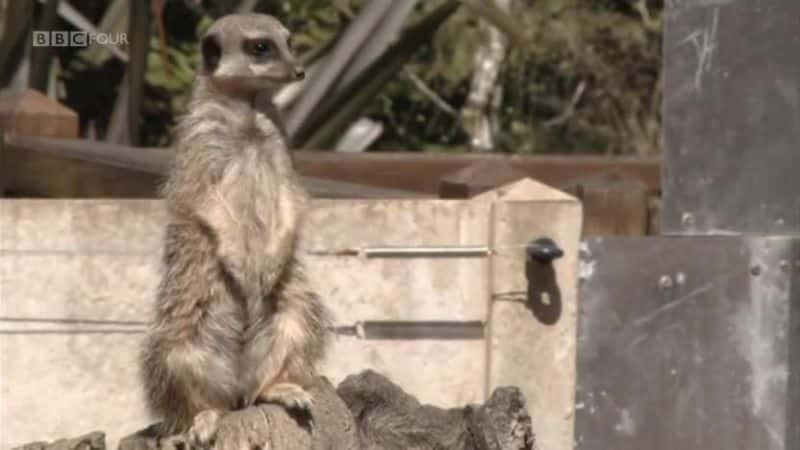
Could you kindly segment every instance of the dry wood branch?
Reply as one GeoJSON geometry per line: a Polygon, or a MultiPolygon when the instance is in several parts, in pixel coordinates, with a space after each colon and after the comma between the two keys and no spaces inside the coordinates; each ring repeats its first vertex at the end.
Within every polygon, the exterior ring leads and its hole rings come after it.
{"type": "Polygon", "coordinates": [[[430,87],[420,78],[410,70],[407,68],[403,71],[407,79],[424,95],[428,98],[440,109],[447,114],[453,116],[457,116],[458,112],[445,100],[430,87]]]}
{"type": "MultiPolygon", "coordinates": [[[[499,97],[497,82],[508,48],[508,38],[506,34],[487,20],[481,20],[481,26],[487,41],[477,49],[473,62],[474,70],[469,94],[466,103],[461,110],[462,126],[470,137],[470,146],[473,150],[484,151],[492,151],[495,146],[495,138],[492,126],[493,121],[490,115],[497,113],[491,109],[493,97],[499,97]]],[[[504,14],[511,10],[511,0],[493,0],[493,2],[481,2],[485,8],[499,11],[504,14]]],[[[469,1],[465,3],[474,7],[480,2],[469,1]]]]}
{"type": "Polygon", "coordinates": [[[545,127],[551,127],[563,125],[573,117],[575,113],[577,105],[582,98],[587,84],[585,80],[580,82],[575,91],[570,102],[560,115],[543,123],[545,127]]]}

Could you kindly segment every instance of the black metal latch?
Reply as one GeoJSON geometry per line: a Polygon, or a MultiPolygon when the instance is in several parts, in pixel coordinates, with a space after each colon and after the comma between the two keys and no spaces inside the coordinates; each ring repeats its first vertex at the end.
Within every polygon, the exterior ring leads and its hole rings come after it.
{"type": "Polygon", "coordinates": [[[562,249],[549,237],[541,237],[527,244],[526,251],[528,260],[534,260],[544,264],[549,264],[554,260],[563,257],[564,253],[562,249]]]}

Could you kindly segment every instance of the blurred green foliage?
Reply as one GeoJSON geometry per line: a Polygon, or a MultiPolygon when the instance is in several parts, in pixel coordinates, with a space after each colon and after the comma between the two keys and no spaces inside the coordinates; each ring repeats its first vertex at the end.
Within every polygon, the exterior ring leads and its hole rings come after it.
{"type": "MultiPolygon", "coordinates": [[[[499,151],[520,153],[575,152],[651,154],[658,151],[660,142],[661,16],[664,0],[515,0],[512,15],[530,38],[530,45],[511,47],[500,77],[501,98],[496,113],[499,151]]],[[[165,0],[161,18],[166,32],[163,41],[154,30],[148,59],[146,96],[143,108],[142,142],[148,145],[168,145],[170,128],[183,109],[197,62],[197,37],[216,17],[236,10],[242,0],[165,0]]],[[[466,139],[458,117],[440,108],[401,73],[368,106],[363,114],[385,123],[387,129],[374,148],[386,150],[463,151],[466,139]]],[[[419,51],[407,68],[456,110],[461,108],[468,94],[475,50],[485,40],[474,13],[463,6],[438,32],[432,42],[419,51]]],[[[276,15],[294,31],[296,48],[302,55],[327,45],[349,21],[365,0],[256,0],[254,10],[276,15]]],[[[74,61],[61,62],[67,69],[68,103],[80,110],[83,120],[92,119],[101,132],[111,106],[92,105],[98,101],[112,103],[122,72],[117,62],[107,60],[101,68],[74,61]],[[102,78],[100,83],[87,82],[87,78],[102,78]]],[[[101,0],[83,0],[73,3],[88,16],[98,20],[105,2],[101,0]]],[[[414,14],[419,16],[438,2],[422,0],[414,14]]]]}
{"type": "MultiPolygon", "coordinates": [[[[502,91],[498,114],[500,150],[515,153],[588,152],[650,154],[659,151],[661,125],[660,111],[661,35],[660,15],[664,5],[659,1],[516,0],[511,14],[530,37],[530,45],[511,47],[499,81],[502,91]]],[[[485,40],[473,14],[463,8],[440,32],[431,49],[420,57],[413,69],[454,106],[460,107],[465,100],[475,49],[485,40]]],[[[455,136],[447,127],[431,129],[431,119],[457,126],[457,120],[431,106],[415,113],[428,119],[423,122],[414,117],[396,119],[401,110],[389,109],[397,121],[404,123],[424,123],[423,133],[411,130],[406,134],[426,142],[437,142],[437,136],[455,136]]],[[[398,93],[389,102],[404,98],[398,93]]]]}

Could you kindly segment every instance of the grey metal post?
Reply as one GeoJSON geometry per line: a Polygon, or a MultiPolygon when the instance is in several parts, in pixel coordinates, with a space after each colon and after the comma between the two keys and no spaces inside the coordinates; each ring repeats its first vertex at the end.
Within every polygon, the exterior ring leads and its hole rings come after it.
{"type": "Polygon", "coordinates": [[[584,450],[682,449],[687,450],[757,449],[780,450],[800,448],[800,290],[800,148],[800,3],[796,0],[666,0],[664,15],[664,139],[662,236],[630,239],[605,238],[588,240],[583,244],[580,297],[576,400],[576,449],[584,450]]]}
{"type": "Polygon", "coordinates": [[[800,2],[795,0],[737,1],[670,0],[666,2],[664,45],[664,96],[665,146],[664,150],[662,231],[671,234],[759,233],[776,234],[800,232],[800,56],[800,2]]]}

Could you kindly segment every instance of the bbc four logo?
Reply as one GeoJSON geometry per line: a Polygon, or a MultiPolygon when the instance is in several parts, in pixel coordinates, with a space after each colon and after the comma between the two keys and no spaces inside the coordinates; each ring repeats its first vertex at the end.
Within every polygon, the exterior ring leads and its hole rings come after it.
{"type": "Polygon", "coordinates": [[[32,36],[33,42],[33,46],[38,47],[86,47],[92,44],[97,43],[103,45],[128,45],[127,33],[94,33],[79,31],[33,31],[32,36]]]}

